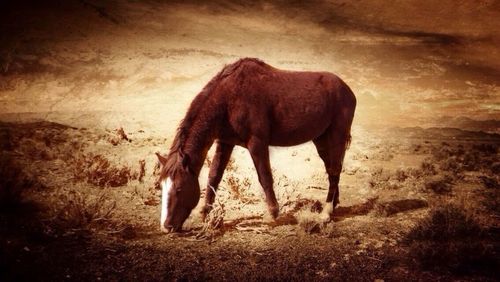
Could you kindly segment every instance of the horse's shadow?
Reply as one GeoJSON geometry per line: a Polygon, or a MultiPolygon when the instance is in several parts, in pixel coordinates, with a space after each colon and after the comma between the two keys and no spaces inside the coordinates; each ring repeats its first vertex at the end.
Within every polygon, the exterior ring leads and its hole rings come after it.
{"type": "MultiPolygon", "coordinates": [[[[296,202],[295,207],[283,213],[276,220],[267,220],[261,215],[255,215],[237,218],[225,221],[220,231],[219,235],[221,236],[227,232],[237,231],[244,232],[267,233],[275,227],[284,226],[291,226],[299,224],[299,220],[296,214],[305,209],[314,207],[306,205],[316,202],[314,200],[303,199],[296,202]]],[[[378,202],[378,197],[367,199],[365,202],[349,206],[340,206],[336,207],[333,214],[330,218],[330,222],[339,222],[354,217],[368,215],[371,211],[384,216],[390,216],[398,213],[426,207],[428,203],[422,200],[414,199],[397,200],[386,202],[378,202]]],[[[189,237],[201,230],[201,227],[195,227],[179,236],[184,237],[189,237]]]]}
{"type": "MultiPolygon", "coordinates": [[[[247,231],[251,231],[258,228],[267,227],[273,228],[275,227],[289,225],[297,225],[299,222],[295,214],[302,209],[293,209],[282,214],[276,219],[272,221],[267,221],[263,220],[263,216],[257,216],[243,217],[225,222],[224,227],[226,231],[232,230],[247,231]]],[[[335,222],[341,221],[352,217],[366,215],[375,208],[378,198],[378,197],[366,200],[366,202],[350,206],[342,207],[344,206],[337,207],[330,219],[335,222]]]]}

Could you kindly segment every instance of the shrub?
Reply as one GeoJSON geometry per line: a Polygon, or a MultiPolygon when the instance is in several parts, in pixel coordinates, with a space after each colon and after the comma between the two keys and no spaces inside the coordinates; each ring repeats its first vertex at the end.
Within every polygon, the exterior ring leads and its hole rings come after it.
{"type": "Polygon", "coordinates": [[[429,176],[436,175],[437,173],[436,169],[433,163],[432,164],[430,160],[424,160],[422,163],[420,168],[424,176],[429,176]]]}
{"type": "Polygon", "coordinates": [[[424,187],[426,191],[432,191],[438,194],[444,194],[449,193],[452,191],[451,178],[448,176],[438,176],[432,178],[425,181],[424,187]]]}
{"type": "Polygon", "coordinates": [[[59,213],[58,218],[66,227],[75,228],[87,228],[96,224],[103,223],[109,221],[111,218],[116,206],[116,202],[109,200],[106,194],[102,193],[97,196],[83,196],[80,192],[71,191],[65,199],[66,204],[62,208],[59,213]]]}
{"type": "Polygon", "coordinates": [[[296,216],[300,230],[308,234],[320,233],[321,231],[321,227],[324,221],[320,218],[320,214],[305,210],[297,213],[296,216]]]}
{"type": "Polygon", "coordinates": [[[125,166],[119,167],[113,166],[110,161],[101,155],[88,154],[78,158],[75,164],[74,175],[77,180],[84,180],[93,185],[103,187],[116,187],[126,185],[130,179],[136,177],[131,172],[130,168],[125,166]]]}
{"type": "Polygon", "coordinates": [[[480,176],[479,178],[485,187],[491,189],[496,189],[500,188],[498,181],[495,178],[487,176],[480,176]]]}
{"type": "Polygon", "coordinates": [[[16,207],[21,203],[22,199],[22,194],[24,190],[32,186],[34,183],[33,179],[25,174],[25,172],[20,168],[19,164],[14,161],[11,157],[4,155],[0,155],[0,210],[9,210],[16,207]]]}
{"type": "Polygon", "coordinates": [[[428,216],[420,221],[407,236],[407,242],[410,247],[410,254],[419,264],[422,268],[439,270],[450,271],[456,274],[467,274],[480,271],[486,274],[493,273],[496,262],[494,249],[488,241],[487,235],[473,217],[467,215],[462,208],[451,204],[446,204],[441,207],[433,209],[428,216]]]}

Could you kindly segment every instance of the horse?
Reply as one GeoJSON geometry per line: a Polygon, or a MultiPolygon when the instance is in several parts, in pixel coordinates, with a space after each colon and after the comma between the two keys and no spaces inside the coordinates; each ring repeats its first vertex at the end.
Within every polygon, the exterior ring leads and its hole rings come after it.
{"type": "Polygon", "coordinates": [[[208,182],[205,192],[205,203],[201,210],[203,219],[210,212],[215,198],[215,194],[233,150],[236,145],[246,148],[249,152],[258,175],[258,179],[263,189],[268,210],[271,216],[276,219],[279,213],[278,203],[273,189],[273,178],[270,165],[269,146],[292,146],[301,144],[312,140],[328,174],[329,185],[325,209],[330,215],[339,202],[339,190],[338,185],[344,157],[351,140],[350,132],[356,105],[355,95],[343,80],[330,72],[293,71],[277,69],[256,58],[244,58],[226,66],[214,77],[208,83],[192,101],[185,116],[180,123],[168,154],[164,155],[156,153],[161,165],[158,181],[161,185],[162,193],[160,225],[163,232],[178,232],[182,230],[182,225],[199,202],[200,196],[200,188],[198,178],[209,148],[215,143],[216,148],[209,172],[208,182]]]}

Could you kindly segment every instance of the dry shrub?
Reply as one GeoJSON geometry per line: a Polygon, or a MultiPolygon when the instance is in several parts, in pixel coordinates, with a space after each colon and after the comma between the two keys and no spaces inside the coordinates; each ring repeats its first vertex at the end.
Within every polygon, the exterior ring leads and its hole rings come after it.
{"type": "Polygon", "coordinates": [[[213,207],[211,211],[206,216],[200,231],[196,236],[197,239],[200,239],[212,241],[222,234],[223,232],[224,219],[226,212],[225,208],[225,204],[217,199],[217,203],[213,207]]]}
{"type": "Polygon", "coordinates": [[[22,194],[24,190],[34,185],[34,181],[32,177],[28,176],[21,168],[19,164],[13,160],[10,156],[5,155],[1,154],[0,157],[0,210],[9,210],[19,206],[22,201],[22,194]]]}
{"type": "Polygon", "coordinates": [[[101,187],[119,187],[127,184],[130,179],[134,179],[135,175],[131,173],[130,168],[125,166],[119,167],[113,166],[108,159],[101,155],[87,154],[89,155],[84,155],[77,159],[75,164],[74,175],[77,180],[84,180],[91,184],[101,187]]]}
{"type": "Polygon", "coordinates": [[[486,155],[493,155],[497,154],[498,150],[498,145],[492,144],[474,144],[473,146],[472,144],[472,149],[480,152],[486,155]]]}
{"type": "Polygon", "coordinates": [[[296,216],[300,230],[308,234],[320,233],[324,220],[321,219],[321,215],[317,213],[312,212],[308,210],[302,210],[297,213],[296,216]]]}
{"type": "Polygon", "coordinates": [[[439,166],[441,170],[456,174],[461,174],[463,170],[463,166],[461,160],[457,159],[459,158],[455,156],[451,156],[449,157],[444,159],[440,162],[439,166]]]}
{"type": "Polygon", "coordinates": [[[85,229],[104,223],[109,222],[116,207],[116,201],[111,201],[105,193],[101,193],[95,196],[89,195],[84,196],[80,192],[72,191],[66,197],[65,201],[66,203],[60,211],[58,217],[59,220],[63,223],[65,227],[85,229]]]}
{"type": "Polygon", "coordinates": [[[465,208],[450,204],[445,204],[443,206],[433,209],[428,216],[420,221],[407,236],[407,241],[410,247],[410,254],[417,260],[421,267],[426,269],[430,269],[450,271],[456,274],[468,274],[480,271],[486,274],[498,267],[498,261],[495,254],[494,248],[488,240],[491,240],[483,228],[477,223],[476,219],[464,212],[465,208]]]}
{"type": "Polygon", "coordinates": [[[425,181],[424,186],[425,191],[432,191],[435,193],[439,194],[443,194],[450,193],[452,190],[452,178],[448,175],[438,175],[440,176],[435,176],[425,181]]]}
{"type": "Polygon", "coordinates": [[[398,170],[395,175],[391,175],[389,171],[379,167],[374,170],[371,174],[371,177],[368,183],[371,188],[379,188],[395,190],[401,188],[400,179],[406,179],[407,176],[405,176],[403,170],[398,170]]]}
{"type": "Polygon", "coordinates": [[[145,169],[146,163],[144,159],[140,160],[139,161],[139,169],[138,180],[139,182],[143,182],[144,177],[146,173],[146,171],[145,169]]]}
{"type": "Polygon", "coordinates": [[[500,162],[497,162],[493,163],[490,167],[491,172],[498,175],[499,173],[500,175],[500,162]]]}
{"type": "Polygon", "coordinates": [[[431,160],[424,160],[422,163],[420,168],[424,176],[429,176],[436,175],[437,173],[437,171],[434,164],[433,164],[431,160]]]}
{"type": "Polygon", "coordinates": [[[123,140],[130,142],[133,142],[131,141],[133,140],[129,139],[124,130],[121,126],[119,129],[114,130],[114,135],[108,136],[107,139],[111,144],[115,146],[121,143],[122,139],[123,140]]]}
{"type": "Polygon", "coordinates": [[[393,177],[396,180],[400,182],[403,182],[409,177],[409,173],[405,170],[400,168],[398,168],[395,173],[393,177]]]}
{"type": "Polygon", "coordinates": [[[500,188],[499,184],[496,178],[491,177],[487,176],[479,176],[479,178],[485,187],[491,189],[496,189],[500,188]]]}

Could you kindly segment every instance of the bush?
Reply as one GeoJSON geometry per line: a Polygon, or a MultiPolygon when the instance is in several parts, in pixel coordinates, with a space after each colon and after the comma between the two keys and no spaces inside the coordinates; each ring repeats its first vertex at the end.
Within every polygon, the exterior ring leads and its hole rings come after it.
{"type": "Polygon", "coordinates": [[[438,176],[432,178],[425,181],[424,187],[426,191],[432,191],[438,194],[444,194],[449,193],[452,191],[452,187],[451,183],[452,179],[448,176],[438,176]]]}
{"type": "Polygon", "coordinates": [[[101,155],[96,155],[91,154],[87,155],[84,155],[76,160],[74,172],[75,179],[84,180],[93,185],[103,187],[119,187],[127,184],[130,179],[138,178],[133,173],[132,175],[130,168],[125,166],[120,167],[112,166],[109,160],[101,155]]]}
{"type": "Polygon", "coordinates": [[[112,216],[116,206],[116,202],[109,200],[107,196],[103,193],[95,197],[89,196],[83,196],[80,192],[71,191],[65,200],[66,203],[60,211],[58,217],[59,220],[64,223],[65,227],[74,228],[88,228],[95,225],[109,221],[112,216]]]}
{"type": "Polygon", "coordinates": [[[482,272],[486,274],[494,273],[495,264],[498,264],[493,247],[488,241],[489,239],[484,231],[474,218],[466,214],[462,208],[451,204],[447,204],[441,207],[433,209],[427,217],[421,220],[407,236],[407,241],[410,247],[410,253],[423,269],[429,269],[450,271],[456,274],[468,274],[478,272],[482,272]]]}
{"type": "Polygon", "coordinates": [[[0,155],[0,210],[9,210],[16,207],[21,203],[22,199],[21,197],[24,190],[32,186],[34,183],[33,179],[25,174],[25,173],[20,167],[18,163],[14,161],[11,157],[4,155],[0,155]]]}
{"type": "Polygon", "coordinates": [[[437,173],[436,169],[433,163],[432,164],[430,160],[424,160],[421,165],[421,168],[420,168],[424,176],[429,176],[436,175],[437,173]]]}

